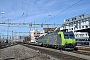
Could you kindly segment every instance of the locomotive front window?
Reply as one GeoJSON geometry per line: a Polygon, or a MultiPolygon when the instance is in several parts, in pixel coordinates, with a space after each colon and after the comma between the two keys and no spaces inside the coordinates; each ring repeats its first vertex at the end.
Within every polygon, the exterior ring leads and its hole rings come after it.
{"type": "Polygon", "coordinates": [[[74,35],[75,34],[70,34],[69,37],[73,39],[75,38],[74,35]]]}
{"type": "Polygon", "coordinates": [[[67,39],[72,38],[70,39],[75,39],[74,34],[64,34],[64,38],[67,39]]]}
{"type": "Polygon", "coordinates": [[[64,34],[64,38],[67,39],[69,38],[69,35],[68,34],[64,34]]]}

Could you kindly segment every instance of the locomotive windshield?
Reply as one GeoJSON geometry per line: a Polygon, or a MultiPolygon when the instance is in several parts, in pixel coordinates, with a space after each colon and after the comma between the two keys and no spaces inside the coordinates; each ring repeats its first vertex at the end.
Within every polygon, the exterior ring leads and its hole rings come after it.
{"type": "Polygon", "coordinates": [[[74,34],[69,34],[69,36],[71,39],[75,39],[74,34]]]}
{"type": "Polygon", "coordinates": [[[64,34],[64,38],[67,39],[69,38],[68,34],[64,34]]]}
{"type": "Polygon", "coordinates": [[[75,39],[74,34],[72,33],[65,33],[64,36],[65,39],[70,39],[68,38],[75,39]]]}

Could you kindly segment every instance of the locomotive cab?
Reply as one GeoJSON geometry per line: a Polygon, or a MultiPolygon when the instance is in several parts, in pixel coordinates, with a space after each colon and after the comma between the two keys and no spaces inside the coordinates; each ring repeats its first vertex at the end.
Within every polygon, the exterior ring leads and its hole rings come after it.
{"type": "Polygon", "coordinates": [[[61,46],[62,44],[62,49],[67,49],[72,50],[76,48],[76,41],[74,35],[74,33],[72,32],[60,32],[57,34],[62,35],[61,39],[62,37],[62,43],[61,46]]]}

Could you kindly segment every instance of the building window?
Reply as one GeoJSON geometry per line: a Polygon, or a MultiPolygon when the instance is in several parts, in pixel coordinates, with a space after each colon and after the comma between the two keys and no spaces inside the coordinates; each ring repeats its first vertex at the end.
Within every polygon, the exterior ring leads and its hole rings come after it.
{"type": "Polygon", "coordinates": [[[72,18],[72,22],[74,20],[76,20],[76,18],[72,18]]]}
{"type": "Polygon", "coordinates": [[[70,23],[73,24],[73,22],[70,23]]]}
{"type": "Polygon", "coordinates": [[[87,24],[86,27],[87,28],[88,28],[87,24]]]}
{"type": "Polygon", "coordinates": [[[68,21],[69,21],[69,20],[68,19],[68,21]]]}
{"type": "Polygon", "coordinates": [[[78,37],[78,34],[76,34],[76,37],[78,37]]]}
{"type": "Polygon", "coordinates": [[[74,19],[75,18],[72,18],[72,22],[74,19]]]}
{"type": "Polygon", "coordinates": [[[81,27],[82,26],[79,26],[79,30],[81,27]]]}
{"type": "Polygon", "coordinates": [[[90,19],[87,18],[86,20],[88,21],[90,19]]]}
{"type": "Polygon", "coordinates": [[[82,18],[84,18],[84,15],[82,15],[82,18]]]}
{"type": "Polygon", "coordinates": [[[78,20],[78,24],[79,23],[82,21],[78,20]]]}
{"type": "Polygon", "coordinates": [[[70,25],[68,24],[67,22],[66,26],[70,25]]]}
{"type": "Polygon", "coordinates": [[[81,18],[81,16],[78,17],[81,18]]]}
{"type": "Polygon", "coordinates": [[[76,18],[75,19],[76,21],[76,18]]]}
{"type": "Polygon", "coordinates": [[[78,27],[77,28],[78,30],[78,27]]]}
{"type": "Polygon", "coordinates": [[[85,34],[80,34],[80,37],[83,37],[84,35],[85,34]]]}
{"type": "Polygon", "coordinates": [[[82,37],[84,37],[84,34],[82,34],[82,37]]]}
{"type": "Polygon", "coordinates": [[[73,28],[70,29],[73,30],[73,28]]]}
{"type": "Polygon", "coordinates": [[[79,29],[77,28],[79,27],[75,26],[74,30],[79,29]]]}
{"type": "Polygon", "coordinates": [[[81,27],[84,28],[84,26],[81,27]]]}
{"type": "Polygon", "coordinates": [[[82,20],[82,22],[85,22],[85,20],[82,20]]]}
{"type": "Polygon", "coordinates": [[[74,20],[74,25],[76,23],[74,20]]]}

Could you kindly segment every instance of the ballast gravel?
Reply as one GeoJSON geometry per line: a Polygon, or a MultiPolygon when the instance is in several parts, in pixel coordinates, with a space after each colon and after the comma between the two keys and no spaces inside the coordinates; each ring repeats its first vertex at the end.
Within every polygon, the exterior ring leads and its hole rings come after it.
{"type": "Polygon", "coordinates": [[[53,57],[52,57],[49,55],[41,53],[39,50],[34,50],[30,48],[20,45],[17,45],[9,47],[2,49],[0,49],[0,60],[61,60],[53,57]]]}

